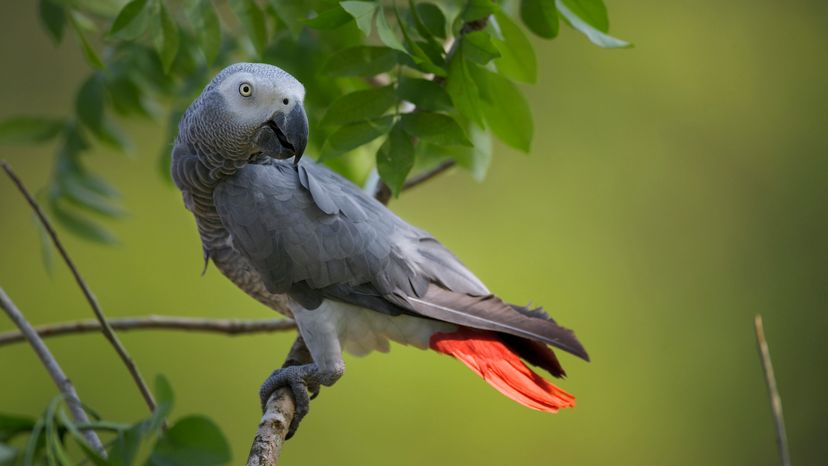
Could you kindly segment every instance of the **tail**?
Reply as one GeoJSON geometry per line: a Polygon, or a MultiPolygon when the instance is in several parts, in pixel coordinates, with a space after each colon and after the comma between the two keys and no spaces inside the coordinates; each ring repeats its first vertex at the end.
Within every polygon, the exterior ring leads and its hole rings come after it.
{"type": "Polygon", "coordinates": [[[455,333],[436,333],[431,337],[429,342],[431,349],[454,357],[462,362],[498,391],[515,401],[529,408],[545,412],[557,412],[560,408],[575,407],[574,396],[553,385],[534,372],[523,363],[518,355],[493,331],[484,331],[461,327],[455,333]]]}

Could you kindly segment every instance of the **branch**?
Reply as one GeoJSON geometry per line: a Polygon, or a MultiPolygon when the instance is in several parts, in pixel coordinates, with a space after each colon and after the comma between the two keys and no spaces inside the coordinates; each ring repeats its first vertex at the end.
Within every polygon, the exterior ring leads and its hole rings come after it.
{"type": "Polygon", "coordinates": [[[782,466],[790,466],[790,460],[788,444],[780,395],[778,391],[776,380],[768,346],[764,334],[762,316],[757,314],[754,320],[756,338],[764,372],[776,428],[776,439],[782,466]]]}
{"type": "Polygon", "coordinates": [[[4,161],[0,161],[2,167],[32,208],[46,230],[54,245],[69,268],[100,324],[104,335],[114,348],[127,368],[150,410],[154,412],[156,405],[154,399],[147,385],[143,379],[135,363],[129,355],[105,317],[95,297],[81,276],[59,239],[56,232],[53,228],[42,210],[9,165],[4,161]]]}
{"type": "MultiPolygon", "coordinates": [[[[2,288],[0,288],[0,305],[6,312],[28,341],[40,359],[59,390],[62,394],[76,423],[83,424],[89,423],[89,419],[84,410],[76,390],[71,382],[67,377],[48,348],[32,327],[2,288]]],[[[93,430],[84,430],[83,434],[91,446],[105,457],[106,453],[100,439],[93,430]]]]}
{"type": "MultiPolygon", "coordinates": [[[[446,54],[446,63],[448,64],[455,54],[464,36],[469,33],[482,30],[488,26],[489,16],[480,19],[464,23],[457,36],[448,47],[446,54]]],[[[457,163],[453,160],[448,160],[430,170],[413,177],[405,183],[401,191],[404,191],[420,184],[448,170],[457,163]]],[[[374,197],[384,205],[388,204],[392,195],[390,188],[381,179],[377,184],[374,197]]],[[[445,78],[439,76],[435,76],[431,79],[436,83],[441,84],[445,84],[445,78]]]]}
{"type": "MultiPolygon", "coordinates": [[[[271,395],[266,404],[265,411],[261,419],[248,456],[247,466],[275,466],[278,461],[287,433],[295,412],[295,404],[292,393],[288,387],[282,387],[275,391],[271,395]]],[[[282,367],[306,364],[313,361],[300,334],[295,341],[282,367]]]]}
{"type": "MultiPolygon", "coordinates": [[[[109,321],[112,328],[122,331],[139,330],[149,330],[153,329],[209,332],[234,335],[274,332],[288,330],[297,328],[294,321],[287,319],[272,319],[250,320],[222,319],[190,318],[184,317],[150,315],[146,317],[113,319],[109,321]]],[[[73,334],[80,334],[101,331],[101,324],[95,320],[84,320],[82,321],[66,322],[41,326],[34,329],[41,338],[73,334]]],[[[0,334],[0,346],[21,342],[26,339],[22,332],[12,331],[0,334]]]]}

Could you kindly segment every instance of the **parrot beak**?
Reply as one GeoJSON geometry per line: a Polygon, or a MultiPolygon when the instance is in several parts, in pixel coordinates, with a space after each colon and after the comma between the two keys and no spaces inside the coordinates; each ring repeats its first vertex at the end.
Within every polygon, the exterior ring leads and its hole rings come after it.
{"type": "Polygon", "coordinates": [[[275,113],[267,123],[282,147],[294,156],[294,164],[298,164],[303,154],[307,144],[309,132],[307,116],[302,106],[296,103],[291,111],[287,114],[280,112],[275,113]]]}

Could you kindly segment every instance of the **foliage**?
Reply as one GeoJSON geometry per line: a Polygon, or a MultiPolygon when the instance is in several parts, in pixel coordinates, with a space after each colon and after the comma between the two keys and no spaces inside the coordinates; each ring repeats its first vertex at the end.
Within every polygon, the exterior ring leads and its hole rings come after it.
{"type": "Polygon", "coordinates": [[[0,122],[0,143],[57,143],[57,155],[47,203],[55,218],[70,231],[90,240],[112,243],[116,239],[91,216],[114,218],[123,215],[116,189],[90,171],[82,158],[96,143],[116,152],[129,152],[132,143],[117,122],[133,116],[157,120],[166,114],[167,143],[162,147],[159,166],[163,177],[168,177],[170,145],[181,113],[218,69],[236,61],[260,61],[276,64],[297,77],[307,88],[306,108],[312,130],[308,152],[359,183],[375,165],[381,178],[397,196],[408,174],[451,158],[479,179],[484,176],[491,157],[491,135],[524,153],[530,150],[533,131],[529,106],[516,83],[533,83],[536,79],[536,60],[531,43],[517,19],[533,34],[548,40],[557,37],[561,21],[584,33],[589,40],[602,47],[623,47],[630,44],[608,35],[607,12],[602,0],[522,0],[514,3],[483,0],[428,2],[245,0],[176,2],[156,0],[39,0],[39,13],[44,29],[57,44],[73,33],[92,71],[77,91],[75,112],[61,119],[21,116],[0,122]]]}
{"type": "Polygon", "coordinates": [[[213,422],[203,416],[189,416],[180,419],[166,429],[162,428],[173,407],[173,393],[165,378],[159,376],[156,382],[156,398],[159,405],[150,417],[135,424],[124,424],[97,419],[85,425],[79,425],[66,414],[63,399],[59,396],[52,401],[42,416],[38,419],[0,414],[0,466],[22,465],[26,466],[41,464],[67,466],[79,464],[79,460],[72,458],[71,452],[75,451],[92,465],[99,466],[128,466],[136,464],[144,464],[148,466],[164,466],[215,465],[226,464],[231,458],[229,446],[222,433],[213,422]],[[100,434],[109,434],[110,438],[106,445],[107,455],[103,456],[89,445],[81,430],[89,427],[100,434]],[[18,442],[16,437],[28,433],[28,439],[23,443],[18,442]],[[69,443],[74,443],[77,448],[70,448],[69,443]]]}

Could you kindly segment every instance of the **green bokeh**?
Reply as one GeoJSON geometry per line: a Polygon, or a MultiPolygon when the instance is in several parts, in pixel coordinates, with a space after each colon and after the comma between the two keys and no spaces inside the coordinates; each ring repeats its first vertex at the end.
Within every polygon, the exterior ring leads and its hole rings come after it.
{"type": "MultiPolygon", "coordinates": [[[[395,345],[390,354],[348,359],[348,374],[332,389],[324,389],[299,433],[283,452],[283,464],[387,464],[777,465],[772,421],[752,333],[752,315],[763,312],[785,407],[794,463],[815,465],[828,459],[828,339],[828,207],[828,39],[825,2],[649,1],[609,3],[614,34],[637,43],[632,50],[602,51],[568,28],[554,42],[537,42],[540,83],[526,89],[537,123],[531,157],[498,146],[489,178],[480,185],[458,171],[393,201],[392,209],[445,242],[494,290],[510,301],[542,303],[562,324],[576,329],[594,359],[591,365],[563,356],[570,378],[560,384],[578,397],[578,408],[553,415],[535,413],[507,400],[450,358],[395,345]]],[[[89,160],[121,189],[130,217],[111,225],[123,242],[116,247],[93,246],[64,233],[65,242],[110,317],[156,314],[252,318],[272,315],[211,269],[201,278],[201,251],[193,223],[174,188],[162,181],[155,170],[162,124],[132,121],[128,127],[136,145],[132,158],[99,151],[89,160]]],[[[257,386],[283,357],[293,338],[288,334],[240,337],[155,332],[123,334],[123,340],[146,375],[167,374],[176,390],[176,416],[202,412],[217,421],[230,439],[237,465],[245,456],[258,419],[257,386]]],[[[35,20],[35,2],[6,2],[0,4],[0,117],[22,113],[63,115],[71,110],[73,91],[87,71],[73,38],[55,50],[35,20]]],[[[0,179],[0,284],[34,323],[91,317],[81,295],[61,263],[50,276],[41,265],[39,239],[29,212],[7,181],[0,179]]],[[[125,370],[100,335],[48,340],[84,400],[110,419],[130,421],[146,414],[125,370]]],[[[29,347],[20,345],[0,348],[0,411],[36,415],[56,391],[29,347]]],[[[3,148],[2,153],[31,187],[45,187],[52,164],[51,149],[3,148]]],[[[0,331],[12,327],[0,318],[0,331]]]]}

